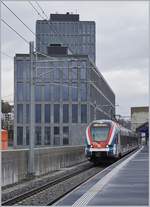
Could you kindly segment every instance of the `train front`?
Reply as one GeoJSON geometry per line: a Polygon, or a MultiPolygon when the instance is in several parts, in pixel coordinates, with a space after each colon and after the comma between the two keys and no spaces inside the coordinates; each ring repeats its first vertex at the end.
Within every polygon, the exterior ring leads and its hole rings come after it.
{"type": "Polygon", "coordinates": [[[94,162],[97,160],[101,160],[105,158],[112,157],[113,153],[112,152],[113,149],[112,142],[114,134],[114,124],[113,122],[108,120],[107,121],[103,121],[102,120],[98,121],[95,121],[90,124],[87,128],[86,133],[86,137],[87,145],[85,151],[85,153],[87,157],[89,160],[94,162]]]}

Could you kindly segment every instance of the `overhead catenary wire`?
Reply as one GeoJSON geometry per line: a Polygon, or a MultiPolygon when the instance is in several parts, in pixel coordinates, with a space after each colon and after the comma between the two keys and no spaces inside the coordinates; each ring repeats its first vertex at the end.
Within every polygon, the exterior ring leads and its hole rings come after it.
{"type": "MultiPolygon", "coordinates": [[[[31,33],[32,31],[32,34],[36,36],[36,35],[23,21],[9,8],[4,2],[0,0],[7,9],[9,9],[10,12],[14,15],[15,15],[15,17],[28,29],[31,33]]],[[[21,38],[27,43],[29,44],[29,41],[27,40],[20,34],[12,27],[4,20],[2,18],[1,21],[5,24],[12,30],[21,38]]],[[[39,52],[36,51],[35,53],[42,55],[49,58],[53,58],[43,53],[39,52]]],[[[38,12],[39,15],[43,18],[38,11],[33,5],[29,0],[30,6],[31,4],[35,11],[38,12]]],[[[14,58],[6,54],[1,52],[2,54],[13,59],[14,59],[14,58]]],[[[38,5],[41,9],[42,11],[45,15],[46,16],[45,12],[43,10],[40,6],[39,3],[38,5]]],[[[56,59],[55,57],[54,59],[56,59]]]]}
{"type": "MultiPolygon", "coordinates": [[[[1,0],[0,0],[3,5],[17,18],[30,32],[38,39],[39,39],[40,43],[42,43],[41,39],[29,28],[30,27],[26,25],[14,12],[1,0]]],[[[37,53],[42,55],[46,57],[50,57],[44,53],[37,52],[37,53]]],[[[31,2],[30,2],[32,6],[33,6],[31,2]]],[[[34,9],[36,9],[35,6],[34,9]]],[[[35,49],[36,51],[36,48],[35,49]]]]}
{"type": "MultiPolygon", "coordinates": [[[[67,42],[66,44],[66,42],[62,36],[62,34],[61,34],[57,31],[56,30],[53,25],[50,24],[48,20],[44,18],[31,2],[32,1],[28,1],[31,6],[42,19],[46,21],[51,31],[52,30],[57,36],[59,34],[60,37],[59,38],[63,41],[61,43],[63,44],[64,43],[72,53],[73,54],[72,48],[71,50],[69,47],[67,42]]],[[[42,13],[44,12],[45,17],[48,18],[48,17],[42,8],[39,9],[43,12],[42,13]]],[[[39,2],[37,5],[41,6],[40,5],[39,2]]]]}
{"type": "Polygon", "coordinates": [[[29,28],[30,27],[26,25],[14,12],[1,0],[0,0],[3,5],[17,18],[30,32],[34,35],[37,35],[29,28]]]}
{"type": "Polygon", "coordinates": [[[14,60],[14,57],[13,57],[2,51],[0,51],[1,54],[7,57],[9,57],[9,58],[14,60]]]}
{"type": "Polygon", "coordinates": [[[36,3],[40,9],[47,19],[48,19],[48,16],[47,16],[42,8],[38,2],[37,0],[36,3]]]}
{"type": "MultiPolygon", "coordinates": [[[[40,43],[42,43],[41,39],[29,28],[30,27],[26,25],[13,11],[1,0],[0,0],[3,5],[18,19],[32,34],[38,39],[39,39],[40,43]]],[[[37,52],[35,52],[46,57],[51,57],[45,54],[46,53],[37,52]]],[[[31,2],[30,3],[32,6],[36,11],[37,12],[39,11],[37,10],[36,9],[31,2]]],[[[22,35],[19,35],[20,34],[16,31],[18,35],[20,36],[22,35]]],[[[39,12],[38,14],[42,17],[39,12]]],[[[11,29],[15,30],[12,28],[11,28],[11,29]]],[[[36,47],[35,50],[37,50],[36,47]]]]}
{"type": "Polygon", "coordinates": [[[43,18],[40,13],[36,8],[31,2],[32,1],[28,1],[31,6],[42,19],[43,19],[43,18]]]}
{"type": "Polygon", "coordinates": [[[1,17],[1,21],[6,25],[13,31],[23,40],[25,41],[23,42],[27,42],[25,43],[29,44],[29,41],[20,34],[12,27],[3,19],[1,17]]]}
{"type": "MultiPolygon", "coordinates": [[[[35,34],[36,33],[32,31],[28,25],[21,20],[22,19],[18,17],[6,4],[1,0],[0,0],[3,5],[17,18],[30,32],[38,39],[39,39],[40,43],[42,43],[40,38],[35,34]]],[[[44,55],[44,54],[43,53],[43,55],[44,55]]]]}

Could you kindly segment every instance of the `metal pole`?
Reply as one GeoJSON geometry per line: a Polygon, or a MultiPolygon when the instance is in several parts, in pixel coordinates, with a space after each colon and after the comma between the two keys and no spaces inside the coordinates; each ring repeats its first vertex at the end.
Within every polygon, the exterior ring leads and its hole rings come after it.
{"type": "Polygon", "coordinates": [[[96,120],[96,106],[94,109],[94,120],[96,120]]]}
{"type": "Polygon", "coordinates": [[[96,114],[97,106],[96,101],[94,101],[94,120],[96,120],[96,114]]]}
{"type": "Polygon", "coordinates": [[[30,92],[31,90],[30,103],[30,146],[29,153],[28,172],[29,176],[34,176],[35,172],[34,161],[34,144],[35,128],[34,124],[35,120],[35,112],[34,95],[34,62],[33,64],[34,56],[34,42],[30,42],[30,67],[31,65],[30,70],[31,80],[30,84],[31,82],[31,87],[30,92]]]}

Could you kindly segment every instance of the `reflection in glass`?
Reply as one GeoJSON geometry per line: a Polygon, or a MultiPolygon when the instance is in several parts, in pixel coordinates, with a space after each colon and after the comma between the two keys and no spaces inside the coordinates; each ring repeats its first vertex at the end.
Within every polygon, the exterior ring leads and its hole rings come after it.
{"type": "Polygon", "coordinates": [[[45,137],[44,141],[45,145],[50,145],[51,141],[51,128],[49,127],[45,127],[45,137]]]}
{"type": "Polygon", "coordinates": [[[41,145],[41,128],[42,127],[39,126],[35,127],[35,145],[41,145]]]}
{"type": "Polygon", "coordinates": [[[78,121],[78,105],[76,104],[72,104],[72,123],[77,123],[78,121]]]}

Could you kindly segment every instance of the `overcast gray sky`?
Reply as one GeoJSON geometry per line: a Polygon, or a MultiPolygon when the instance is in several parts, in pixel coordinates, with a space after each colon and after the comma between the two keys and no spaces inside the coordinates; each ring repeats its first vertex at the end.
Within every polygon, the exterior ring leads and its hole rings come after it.
{"type": "MultiPolygon", "coordinates": [[[[116,104],[120,104],[117,108],[117,114],[126,115],[130,115],[130,107],[148,105],[148,36],[148,28],[149,24],[148,19],[148,2],[133,1],[129,2],[114,1],[108,2],[98,1],[55,1],[38,1],[48,17],[50,13],[66,13],[67,11],[80,14],[80,20],[96,21],[96,65],[107,81],[115,93],[116,97],[116,104]]],[[[1,34],[2,38],[2,51],[13,57],[17,53],[28,53],[29,49],[27,44],[21,40],[18,36],[5,25],[2,23],[2,30],[1,34]]],[[[35,21],[40,18],[26,0],[21,2],[15,1],[11,2],[5,1],[4,3],[11,9],[35,32],[35,21]]],[[[6,100],[13,100],[13,76],[14,70],[12,58],[2,55],[2,97],[6,100]]],[[[27,39],[30,41],[34,40],[34,36],[2,5],[2,18],[6,21],[27,39]]],[[[32,3],[36,6],[35,2],[32,3]]]]}

